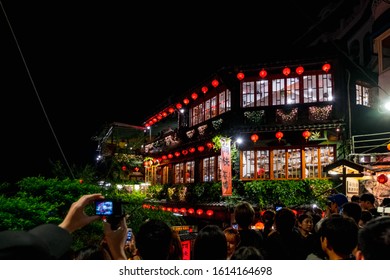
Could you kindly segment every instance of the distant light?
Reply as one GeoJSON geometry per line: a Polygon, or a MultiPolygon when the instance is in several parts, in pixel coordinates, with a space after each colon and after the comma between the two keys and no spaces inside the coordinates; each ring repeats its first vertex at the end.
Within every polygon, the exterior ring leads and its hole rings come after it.
{"type": "Polygon", "coordinates": [[[390,102],[386,102],[384,105],[384,108],[388,111],[390,111],[390,102]]]}
{"type": "Polygon", "coordinates": [[[237,138],[236,142],[239,144],[241,144],[243,142],[242,138],[237,138]]]}

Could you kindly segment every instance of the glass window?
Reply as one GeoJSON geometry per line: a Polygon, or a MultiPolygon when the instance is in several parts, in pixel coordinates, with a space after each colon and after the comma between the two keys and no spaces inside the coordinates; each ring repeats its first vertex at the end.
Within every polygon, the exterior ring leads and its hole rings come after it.
{"type": "Polygon", "coordinates": [[[306,76],[303,76],[303,97],[304,103],[318,102],[317,101],[317,96],[316,75],[310,75],[306,76]]]}
{"type": "Polygon", "coordinates": [[[191,161],[186,163],[186,168],[185,179],[185,183],[193,183],[194,181],[195,166],[195,162],[193,161],[191,161]]]}
{"type": "Polygon", "coordinates": [[[267,150],[258,150],[256,154],[256,162],[257,162],[256,166],[256,170],[257,178],[260,179],[268,179],[270,178],[269,163],[269,151],[267,150]]]}
{"type": "Polygon", "coordinates": [[[288,78],[286,79],[287,83],[286,93],[287,95],[287,104],[298,104],[299,102],[300,97],[299,86],[299,78],[288,78]]]}
{"type": "Polygon", "coordinates": [[[268,80],[259,80],[261,81],[256,81],[256,106],[267,106],[269,105],[268,98],[269,100],[268,80]]]}
{"type": "Polygon", "coordinates": [[[361,85],[356,84],[356,104],[365,106],[370,107],[370,106],[369,99],[370,101],[369,94],[369,88],[361,85]]]}
{"type": "Polygon", "coordinates": [[[272,105],[284,105],[285,103],[285,91],[286,89],[284,84],[285,80],[286,79],[276,79],[272,80],[272,105]]]}
{"type": "Polygon", "coordinates": [[[206,182],[211,182],[215,180],[215,162],[214,164],[215,158],[213,157],[209,157],[211,158],[207,158],[203,159],[203,181],[206,182]]]}
{"type": "Polygon", "coordinates": [[[332,81],[331,74],[322,74],[318,76],[319,78],[319,84],[318,88],[319,96],[319,101],[321,102],[328,101],[332,101],[332,89],[333,89],[332,85],[332,81]]]}
{"type": "Polygon", "coordinates": [[[255,105],[255,98],[254,91],[255,93],[254,86],[254,82],[243,82],[242,85],[242,104],[244,108],[247,107],[254,107],[255,105]]]}
{"type": "Polygon", "coordinates": [[[255,167],[254,163],[255,159],[255,155],[254,151],[243,151],[242,154],[242,177],[245,178],[254,178],[255,171],[255,167]]]}

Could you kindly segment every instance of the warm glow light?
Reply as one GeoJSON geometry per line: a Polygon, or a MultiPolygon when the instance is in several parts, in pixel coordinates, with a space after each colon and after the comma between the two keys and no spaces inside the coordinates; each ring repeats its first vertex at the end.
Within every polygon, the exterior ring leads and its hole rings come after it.
{"type": "Polygon", "coordinates": [[[204,146],[198,146],[198,148],[197,148],[199,152],[203,152],[204,150],[204,146]]]}
{"type": "Polygon", "coordinates": [[[284,72],[282,73],[286,76],[288,76],[291,72],[290,68],[286,67],[285,67],[282,72],[284,72]]]}
{"type": "Polygon", "coordinates": [[[209,149],[213,148],[213,143],[209,142],[207,142],[206,145],[209,149]]]}
{"type": "Polygon", "coordinates": [[[311,136],[311,132],[307,130],[303,132],[302,135],[306,140],[311,136]]]}
{"type": "Polygon", "coordinates": [[[213,83],[211,83],[214,88],[218,87],[219,83],[218,80],[214,79],[212,82],[213,83]]]}
{"type": "Polygon", "coordinates": [[[388,144],[387,145],[387,149],[390,150],[390,143],[388,144]]]}
{"type": "Polygon", "coordinates": [[[381,175],[377,176],[377,181],[382,184],[385,184],[388,180],[388,179],[387,175],[383,174],[379,174],[381,175]]]}
{"type": "Polygon", "coordinates": [[[282,132],[278,131],[275,135],[275,136],[280,142],[281,138],[283,138],[284,134],[282,132]]]}
{"type": "Polygon", "coordinates": [[[304,68],[301,66],[300,66],[296,68],[296,72],[299,76],[300,75],[304,72],[304,68]]]}
{"type": "Polygon", "coordinates": [[[168,109],[169,113],[173,113],[175,110],[175,109],[171,107],[168,109]]]}
{"type": "Polygon", "coordinates": [[[182,154],[185,155],[189,154],[188,153],[188,151],[186,150],[182,150],[182,154]]]}
{"type": "Polygon", "coordinates": [[[256,134],[252,134],[250,139],[255,143],[256,143],[259,138],[260,137],[256,134]]]}
{"type": "Polygon", "coordinates": [[[328,63],[327,63],[322,66],[322,70],[327,73],[331,68],[331,65],[328,63]]]}
{"type": "Polygon", "coordinates": [[[198,94],[194,92],[191,94],[191,98],[194,100],[196,100],[198,98],[198,94]]]}
{"type": "Polygon", "coordinates": [[[182,104],[181,103],[177,103],[176,106],[176,108],[180,110],[182,108],[182,104]]]}
{"type": "Polygon", "coordinates": [[[190,101],[189,100],[188,98],[185,98],[183,101],[184,104],[187,105],[188,105],[190,101]]]}
{"type": "Polygon", "coordinates": [[[197,209],[196,212],[197,213],[195,214],[202,215],[204,211],[201,209],[197,209]]]}
{"type": "Polygon", "coordinates": [[[206,213],[207,216],[212,216],[214,213],[214,211],[212,210],[207,210],[206,213]]]}
{"type": "Polygon", "coordinates": [[[178,151],[174,153],[176,157],[179,157],[180,155],[180,151],[179,153],[178,151]]]}
{"type": "Polygon", "coordinates": [[[243,72],[239,72],[237,75],[237,79],[241,81],[242,80],[246,77],[245,76],[243,72]]]}
{"type": "Polygon", "coordinates": [[[267,71],[265,69],[264,71],[264,67],[259,73],[259,76],[264,79],[267,75],[267,71]]]}
{"type": "Polygon", "coordinates": [[[122,166],[121,170],[122,169],[124,171],[128,170],[127,169],[127,167],[126,166],[122,166]]]}
{"type": "Polygon", "coordinates": [[[168,158],[171,159],[173,158],[173,155],[172,154],[168,154],[168,158]]]}
{"type": "Polygon", "coordinates": [[[201,89],[201,90],[205,95],[207,93],[208,89],[206,86],[203,86],[201,89]]]}
{"type": "Polygon", "coordinates": [[[195,210],[193,208],[189,208],[188,211],[189,214],[194,214],[195,210]]]}

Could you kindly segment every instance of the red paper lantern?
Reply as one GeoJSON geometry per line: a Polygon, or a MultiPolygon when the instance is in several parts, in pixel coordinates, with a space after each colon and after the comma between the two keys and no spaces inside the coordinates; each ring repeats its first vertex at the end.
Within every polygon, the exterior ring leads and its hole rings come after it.
{"type": "Polygon", "coordinates": [[[190,153],[194,153],[196,149],[194,147],[190,147],[189,150],[190,153]]]}
{"type": "Polygon", "coordinates": [[[322,70],[327,73],[331,68],[331,65],[327,63],[322,66],[322,70]]]}
{"type": "Polygon", "coordinates": [[[182,150],[182,154],[185,155],[189,154],[188,153],[188,151],[186,150],[182,150]]]}
{"type": "Polygon", "coordinates": [[[237,75],[237,79],[241,81],[242,80],[246,77],[245,76],[243,72],[239,72],[237,75]]]}
{"type": "Polygon", "coordinates": [[[127,167],[125,166],[123,166],[120,168],[124,171],[128,170],[127,169],[127,167]]]}
{"type": "Polygon", "coordinates": [[[164,111],[162,114],[163,117],[166,117],[167,116],[167,112],[164,111]]]}
{"type": "Polygon", "coordinates": [[[173,158],[173,155],[172,154],[168,154],[168,158],[171,159],[173,158]]]}
{"type": "Polygon", "coordinates": [[[199,152],[203,152],[204,150],[204,146],[198,146],[198,148],[197,148],[199,152]]]}
{"type": "Polygon", "coordinates": [[[198,98],[198,94],[194,92],[191,94],[191,98],[194,100],[196,100],[198,98]]]}
{"type": "Polygon", "coordinates": [[[281,138],[283,138],[284,134],[280,131],[278,131],[275,135],[278,140],[279,140],[280,142],[281,138]]]}
{"type": "Polygon", "coordinates": [[[285,67],[282,72],[285,76],[288,76],[291,72],[290,68],[286,67],[285,67]]]}
{"type": "Polygon", "coordinates": [[[250,138],[255,144],[259,138],[260,137],[256,134],[252,134],[250,138]]]}
{"type": "Polygon", "coordinates": [[[303,132],[302,135],[306,140],[311,136],[311,132],[307,130],[303,132]]]}
{"type": "Polygon", "coordinates": [[[267,75],[267,71],[265,69],[264,71],[264,67],[259,73],[259,76],[264,79],[267,75]]]}
{"type": "Polygon", "coordinates": [[[163,118],[162,115],[157,115],[157,119],[160,120],[163,118]]]}
{"type": "Polygon", "coordinates": [[[170,107],[168,110],[168,112],[172,114],[175,110],[174,108],[170,107]]]}
{"type": "Polygon", "coordinates": [[[194,214],[195,212],[196,211],[192,208],[189,208],[188,211],[189,214],[194,214]]]}
{"type": "Polygon", "coordinates": [[[212,216],[214,213],[214,211],[210,209],[206,211],[206,215],[208,216],[212,216]]]}
{"type": "Polygon", "coordinates": [[[205,95],[207,93],[208,89],[208,87],[204,86],[201,88],[201,90],[205,95]]]}
{"type": "Polygon", "coordinates": [[[176,108],[180,110],[182,108],[182,104],[181,103],[177,103],[176,106],[176,108]]]}
{"type": "Polygon", "coordinates": [[[179,157],[180,155],[180,151],[179,153],[178,151],[174,153],[176,157],[179,157]]]}
{"type": "Polygon", "coordinates": [[[197,215],[202,215],[204,211],[202,210],[204,209],[197,209],[196,212],[197,215]]]}
{"type": "Polygon", "coordinates": [[[218,87],[219,83],[218,80],[214,79],[212,82],[213,83],[211,83],[214,88],[218,87]]]}
{"type": "Polygon", "coordinates": [[[165,156],[164,154],[162,157],[163,160],[166,160],[167,158],[166,154],[165,156]]]}
{"type": "Polygon", "coordinates": [[[186,208],[180,208],[180,212],[182,213],[186,213],[187,209],[186,211],[186,208]]]}
{"type": "Polygon", "coordinates": [[[189,100],[188,98],[185,98],[183,101],[184,104],[187,105],[188,105],[190,101],[189,100]]]}
{"type": "Polygon", "coordinates": [[[133,169],[137,172],[140,170],[138,169],[140,168],[136,167],[133,169]]]}
{"type": "Polygon", "coordinates": [[[304,72],[304,68],[301,66],[300,66],[296,68],[296,72],[299,76],[300,75],[304,72]]]}
{"type": "Polygon", "coordinates": [[[209,142],[207,142],[206,145],[209,149],[213,148],[213,143],[209,142]]]}
{"type": "Polygon", "coordinates": [[[388,179],[387,175],[383,174],[379,174],[381,175],[377,176],[377,182],[382,183],[380,184],[385,184],[388,180],[388,179]]]}

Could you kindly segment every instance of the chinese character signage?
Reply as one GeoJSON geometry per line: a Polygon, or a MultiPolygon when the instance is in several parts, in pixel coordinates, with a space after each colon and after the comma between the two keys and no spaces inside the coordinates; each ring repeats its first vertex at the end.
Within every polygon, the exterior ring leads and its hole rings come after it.
{"type": "Polygon", "coordinates": [[[222,196],[231,196],[232,194],[232,178],[231,157],[231,150],[230,146],[231,140],[228,138],[224,138],[222,137],[220,141],[221,141],[221,174],[222,192],[222,196]]]}

